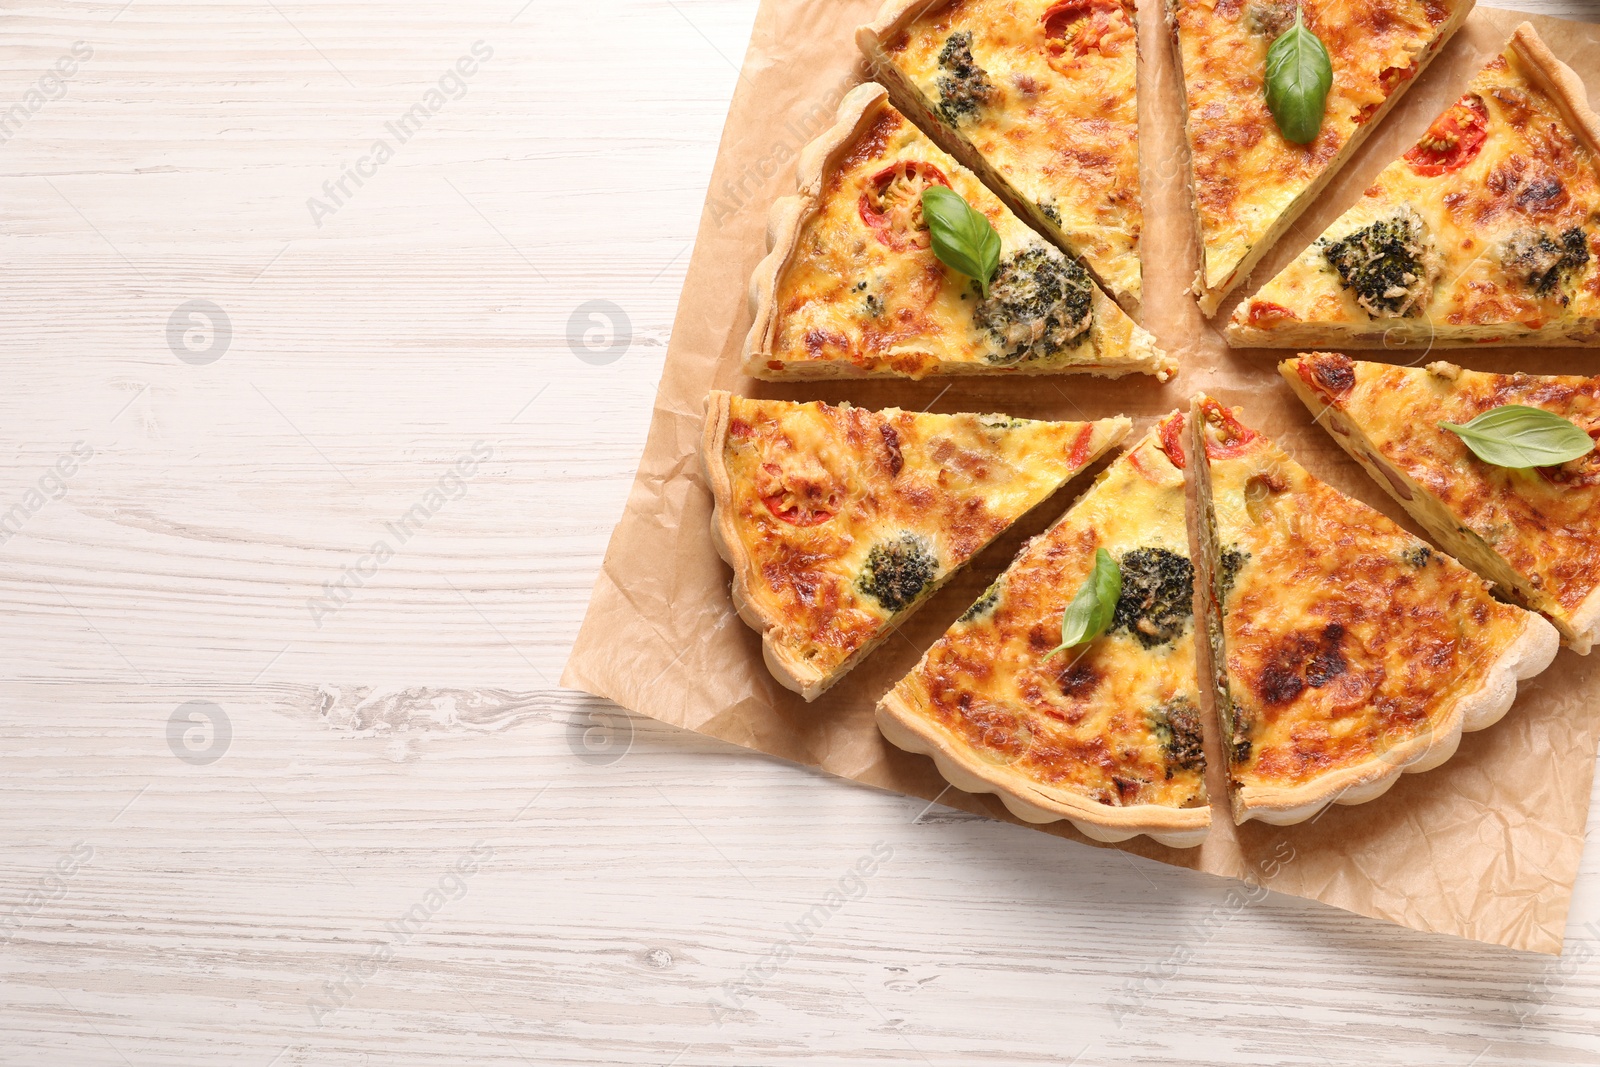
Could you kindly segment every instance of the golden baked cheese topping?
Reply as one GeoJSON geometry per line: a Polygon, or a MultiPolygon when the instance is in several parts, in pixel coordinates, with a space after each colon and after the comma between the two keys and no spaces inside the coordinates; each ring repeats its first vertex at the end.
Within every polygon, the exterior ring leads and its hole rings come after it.
{"type": "Polygon", "coordinates": [[[1371,508],[1317,480],[1264,436],[1241,424],[1235,414],[1208,397],[1197,398],[1194,417],[1204,452],[1200,498],[1206,510],[1201,533],[1211,580],[1207,610],[1219,672],[1217,701],[1229,758],[1236,818],[1298,822],[1331,801],[1356,802],[1377,794],[1403,769],[1432,766],[1453,752],[1460,730],[1484,727],[1504,713],[1515,690],[1514,679],[1540,671],[1555,651],[1555,632],[1539,617],[1496,600],[1478,577],[1371,508]]]}
{"type": "Polygon", "coordinates": [[[1525,24],[1408,152],[1383,170],[1359,202],[1337,220],[1297,260],[1236,309],[1227,331],[1231,344],[1297,346],[1330,343],[1348,347],[1481,344],[1594,345],[1600,338],[1600,125],[1583,100],[1581,85],[1525,24]]]}
{"type": "Polygon", "coordinates": [[[1128,421],[1046,422],[976,414],[947,415],[744,398],[713,392],[706,423],[705,458],[716,501],[715,529],[734,572],[741,611],[757,626],[796,687],[830,683],[987,543],[1125,435],[1128,421]]]}
{"type": "Polygon", "coordinates": [[[1424,369],[1354,361],[1341,354],[1316,353],[1284,361],[1281,372],[1336,441],[1356,458],[1440,543],[1521,602],[1550,616],[1573,646],[1587,651],[1600,607],[1600,450],[1557,466],[1523,469],[1496,467],[1476,457],[1459,435],[1441,427],[1442,422],[1464,425],[1485,412],[1511,404],[1548,410],[1600,438],[1600,378],[1474,372],[1438,361],[1424,369]]]}
{"type": "Polygon", "coordinates": [[[958,0],[930,5],[923,0],[888,0],[875,25],[858,30],[857,39],[903,107],[917,114],[923,126],[944,131],[942,139],[964,162],[1027,209],[1028,221],[1082,259],[1107,290],[1127,306],[1137,306],[1141,291],[1139,239],[1142,226],[1136,86],[1137,43],[1134,5],[1117,0],[958,0]]]}
{"type": "Polygon", "coordinates": [[[1175,413],[1102,473],[1091,489],[1049,530],[1029,543],[996,582],[949,630],[880,705],[879,719],[892,739],[966,767],[1026,819],[1069,818],[1088,834],[1201,830],[1208,824],[1192,601],[1194,573],[1188,550],[1181,448],[1182,416],[1175,413]],[[1063,612],[1092,572],[1098,548],[1107,550],[1121,568],[1121,592],[1109,629],[1085,645],[1051,653],[1061,639],[1063,612]]]}
{"type": "Polygon", "coordinates": [[[1186,127],[1192,162],[1192,187],[1202,246],[1202,268],[1195,288],[1208,315],[1310,201],[1465,18],[1473,0],[1307,0],[1298,4],[1306,24],[1327,47],[1334,74],[1318,136],[1311,144],[1295,144],[1284,138],[1266,105],[1266,53],[1275,38],[1294,23],[1295,0],[1168,0],[1168,20],[1175,38],[1186,98],[1186,127]]]}
{"type": "Polygon", "coordinates": [[[840,108],[840,123],[801,156],[803,194],[774,206],[774,250],[758,270],[753,286],[758,312],[746,348],[745,369],[754,376],[776,380],[795,378],[1082,371],[1109,376],[1141,372],[1166,380],[1176,367],[1093,281],[1082,267],[1021,222],[974,175],[935,145],[888,103],[883,88],[867,84],[848,95],[840,108]],[[920,195],[934,185],[951,189],[990,222],[1001,241],[999,264],[985,297],[978,282],[944,264],[933,250],[920,195]]]}

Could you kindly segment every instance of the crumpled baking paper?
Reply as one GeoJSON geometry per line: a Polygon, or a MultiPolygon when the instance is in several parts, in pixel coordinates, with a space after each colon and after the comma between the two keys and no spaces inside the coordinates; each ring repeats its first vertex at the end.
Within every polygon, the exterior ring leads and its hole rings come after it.
{"type": "MultiPolygon", "coordinates": [[[[1140,0],[1142,149],[1145,205],[1143,323],[1182,364],[1182,373],[1166,387],[1140,375],[1117,381],[1075,377],[776,385],[746,380],[738,370],[740,348],[751,319],[745,296],[750,273],[765,253],[765,215],[772,200],[791,191],[799,149],[831,123],[836,103],[868,73],[853,44],[853,27],[874,17],[878,0],[764,0],[727,122],[670,343],[645,452],[562,682],[666,722],[869,784],[1015,823],[996,799],[949,789],[929,759],[889,747],[873,726],[873,704],[1008,563],[1025,538],[1043,529],[1090,481],[1081,477],[987,549],[879,650],[813,705],[778,685],[763,667],[757,635],[734,616],[728,573],[708,536],[711,502],[697,459],[704,397],[714,387],[756,396],[949,411],[1000,411],[1033,418],[1136,417],[1135,434],[1202,388],[1243,409],[1246,421],[1274,436],[1315,474],[1416,529],[1317,426],[1275,373],[1276,352],[1231,352],[1186,294],[1197,261],[1187,200],[1176,74],[1158,0],[1140,0]]],[[[1171,850],[1142,837],[1117,845],[1093,844],[1062,821],[1036,829],[1090,847],[1112,847],[1409,926],[1534,951],[1558,954],[1580,855],[1600,725],[1600,652],[1586,659],[1564,650],[1546,673],[1524,684],[1516,704],[1499,725],[1464,738],[1457,756],[1433,772],[1404,776],[1387,795],[1365,805],[1333,808],[1300,826],[1232,825],[1213,722],[1206,724],[1215,822],[1203,847],[1171,850]]],[[[1321,197],[1212,320],[1223,324],[1233,305],[1291,260],[1451,103],[1525,15],[1479,8],[1321,197]]],[[[1593,374],[1592,356],[1584,351],[1489,350],[1428,355],[1415,346],[1363,357],[1413,365],[1444,357],[1481,370],[1593,374]]],[[[1600,89],[1600,27],[1528,15],[1555,53],[1600,89]]]]}

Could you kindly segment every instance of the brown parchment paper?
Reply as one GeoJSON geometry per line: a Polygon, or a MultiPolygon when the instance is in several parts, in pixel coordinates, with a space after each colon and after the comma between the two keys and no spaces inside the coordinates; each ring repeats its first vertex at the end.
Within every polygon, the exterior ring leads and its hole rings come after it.
{"type": "MultiPolygon", "coordinates": [[[[1026,538],[1042,530],[1090,481],[1083,476],[998,540],[841,683],[810,706],[775,682],[763,667],[758,636],[734,616],[729,597],[730,575],[708,536],[711,500],[696,459],[705,395],[714,387],[759,396],[949,411],[1001,411],[1033,418],[1136,417],[1135,434],[1201,388],[1243,408],[1247,422],[1271,434],[1317,475],[1416,529],[1312,421],[1275,372],[1275,359],[1290,353],[1230,352],[1186,294],[1197,260],[1188,208],[1176,78],[1159,0],[1140,0],[1142,163],[1145,204],[1143,323],[1182,364],[1180,376],[1164,387],[1141,375],[1117,381],[1067,376],[1002,380],[765,384],[741,376],[737,356],[751,320],[745,293],[751,272],[764,253],[767,208],[792,187],[799,148],[827,127],[841,95],[865,77],[852,30],[873,17],[880,0],[763,0],[727,122],[671,339],[645,451],[562,682],[669,723],[876,786],[1016,823],[995,799],[948,789],[930,760],[891,748],[873,726],[873,704],[1006,565],[1026,538]]],[[[1063,822],[1036,827],[1046,834],[1238,879],[1409,926],[1540,952],[1559,953],[1582,842],[1600,727],[1600,653],[1582,658],[1564,649],[1548,672],[1524,684],[1517,703],[1499,725],[1465,737],[1455,758],[1432,772],[1404,776],[1388,794],[1363,806],[1331,808],[1316,821],[1294,827],[1234,826],[1228,814],[1217,741],[1207,736],[1215,822],[1203,847],[1173,850],[1141,837],[1116,845],[1095,845],[1063,822]]],[[[1224,324],[1233,305],[1291,260],[1453,101],[1524,15],[1479,8],[1320,199],[1212,321],[1224,324]]],[[[1445,356],[1476,369],[1595,373],[1595,352],[1497,349],[1445,356]]],[[[1600,27],[1528,15],[1554,52],[1600,89],[1600,27]]],[[[1363,357],[1405,364],[1436,359],[1412,348],[1363,357]]]]}

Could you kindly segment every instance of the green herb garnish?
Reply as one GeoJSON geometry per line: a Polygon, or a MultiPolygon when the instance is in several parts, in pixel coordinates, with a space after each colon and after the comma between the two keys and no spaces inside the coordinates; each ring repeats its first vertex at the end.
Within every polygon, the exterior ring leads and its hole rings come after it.
{"type": "Polygon", "coordinates": [[[1593,449],[1594,443],[1590,436],[1572,422],[1546,410],[1522,405],[1505,405],[1486,411],[1464,425],[1441,420],[1438,426],[1458,435],[1479,459],[1496,466],[1517,469],[1553,466],[1583,457],[1593,449]]]}
{"type": "Polygon", "coordinates": [[[1094,568],[1064,612],[1062,617],[1061,644],[1045,654],[1045,658],[1089,641],[1103,632],[1111,625],[1122,590],[1122,574],[1117,562],[1104,548],[1096,549],[1094,568]]]}
{"type": "Polygon", "coordinates": [[[1294,24],[1274,40],[1268,51],[1266,63],[1266,99],[1268,108],[1284,137],[1293,144],[1309,144],[1315,140],[1319,132],[1333,78],[1331,59],[1323,42],[1304,24],[1302,11],[1297,6],[1294,24]]]}
{"type": "Polygon", "coordinates": [[[943,186],[932,185],[922,191],[921,200],[924,220],[930,231],[932,248],[939,260],[947,266],[978,281],[984,299],[989,297],[989,284],[999,265],[1001,242],[998,234],[985,216],[973,208],[958,194],[943,186]]]}

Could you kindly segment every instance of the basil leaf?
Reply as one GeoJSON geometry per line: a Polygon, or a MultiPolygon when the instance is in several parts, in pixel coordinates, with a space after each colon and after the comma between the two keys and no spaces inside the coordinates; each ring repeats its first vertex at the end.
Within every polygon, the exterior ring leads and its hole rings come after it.
{"type": "Polygon", "coordinates": [[[930,230],[932,248],[939,260],[952,269],[977,280],[985,300],[989,295],[989,282],[999,265],[1001,242],[998,234],[985,216],[973,208],[958,194],[943,186],[933,185],[924,189],[921,195],[923,217],[930,230]]]}
{"type": "Polygon", "coordinates": [[[1297,6],[1294,24],[1275,39],[1269,49],[1266,62],[1266,103],[1281,132],[1289,142],[1309,145],[1318,135],[1333,77],[1331,59],[1322,41],[1304,24],[1301,10],[1297,6]]]}
{"type": "Polygon", "coordinates": [[[1101,548],[1096,550],[1094,566],[1090,574],[1064,612],[1062,619],[1061,645],[1045,654],[1045,658],[1072,647],[1086,643],[1102,633],[1111,625],[1121,593],[1122,577],[1120,567],[1107,550],[1101,548]]]}
{"type": "Polygon", "coordinates": [[[1594,448],[1595,442],[1590,436],[1572,422],[1546,410],[1522,405],[1505,405],[1486,411],[1464,425],[1441,421],[1439,426],[1458,435],[1479,459],[1496,466],[1517,469],[1558,465],[1585,456],[1594,448]]]}

